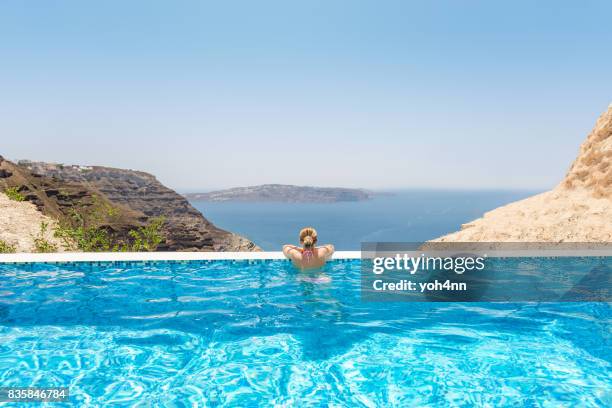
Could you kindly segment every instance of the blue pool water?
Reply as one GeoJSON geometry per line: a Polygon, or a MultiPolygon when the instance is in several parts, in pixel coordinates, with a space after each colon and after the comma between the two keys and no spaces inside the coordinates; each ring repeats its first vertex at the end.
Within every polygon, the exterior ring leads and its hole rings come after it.
{"type": "Polygon", "coordinates": [[[330,262],[325,272],[333,278],[330,284],[315,285],[304,281],[286,261],[217,261],[178,263],[136,263],[0,265],[0,386],[69,386],[73,404],[81,406],[301,406],[612,406],[610,307],[608,303],[493,304],[489,303],[361,303],[359,260],[330,262]]]}

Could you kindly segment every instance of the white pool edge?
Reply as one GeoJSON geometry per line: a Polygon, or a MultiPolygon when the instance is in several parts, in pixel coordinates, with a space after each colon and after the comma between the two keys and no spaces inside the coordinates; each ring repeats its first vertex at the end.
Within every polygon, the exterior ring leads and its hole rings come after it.
{"type": "MultiPolygon", "coordinates": [[[[285,259],[284,255],[278,250],[273,252],[120,252],[98,253],[77,253],[73,252],[55,253],[28,253],[0,254],[0,263],[55,263],[78,262],[111,262],[142,261],[188,261],[211,260],[264,260],[285,259]]],[[[338,251],[333,255],[333,259],[358,259],[361,255],[361,251],[338,251]]]]}
{"type": "MultiPolygon", "coordinates": [[[[32,253],[0,254],[0,263],[56,263],[79,262],[118,262],[141,261],[192,261],[215,260],[265,260],[286,259],[280,250],[270,252],[110,252],[106,253],[96,252],[32,253]]],[[[611,249],[571,250],[482,250],[478,252],[486,252],[485,256],[502,257],[612,257],[612,247],[611,249]]],[[[332,258],[338,260],[353,259],[359,259],[363,256],[361,251],[336,251],[332,258]]],[[[437,256],[453,256],[458,251],[436,251],[437,256]]],[[[376,252],[376,256],[395,257],[395,252],[382,252],[376,252]]],[[[371,257],[373,253],[366,253],[366,256],[371,257]]],[[[413,252],[418,256],[419,252],[413,252]]]]}

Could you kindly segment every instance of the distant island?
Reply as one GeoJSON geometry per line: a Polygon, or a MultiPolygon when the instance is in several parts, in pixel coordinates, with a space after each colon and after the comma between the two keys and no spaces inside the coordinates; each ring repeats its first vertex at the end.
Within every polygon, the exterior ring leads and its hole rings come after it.
{"type": "Polygon", "coordinates": [[[287,185],[279,184],[265,184],[263,185],[244,187],[239,187],[205,193],[194,193],[185,195],[187,199],[197,201],[228,202],[228,201],[251,202],[274,202],[297,203],[318,203],[351,202],[369,200],[376,194],[363,189],[322,187],[287,185]]]}

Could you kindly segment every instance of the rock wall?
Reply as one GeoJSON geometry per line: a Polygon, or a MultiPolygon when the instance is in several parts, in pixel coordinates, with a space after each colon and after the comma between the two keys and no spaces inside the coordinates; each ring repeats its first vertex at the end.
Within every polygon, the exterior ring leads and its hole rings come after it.
{"type": "Polygon", "coordinates": [[[497,208],[487,213],[481,218],[462,225],[461,230],[434,240],[442,242],[612,242],[612,104],[598,119],[594,128],[580,148],[578,156],[570,168],[564,180],[554,190],[497,208]]]}
{"type": "Polygon", "coordinates": [[[0,193],[0,239],[5,245],[9,245],[17,252],[36,252],[35,241],[36,238],[43,238],[60,252],[64,251],[63,242],[53,236],[53,232],[56,222],[55,220],[43,214],[34,204],[27,202],[18,202],[10,200],[6,195],[0,193]],[[46,231],[41,231],[41,224],[45,223],[48,226],[46,231]]]}
{"type": "Polygon", "coordinates": [[[590,191],[594,197],[612,199],[612,103],[606,112],[599,117],[594,128],[580,148],[579,155],[570,168],[564,180],[560,187],[572,190],[581,188],[590,191]]]}

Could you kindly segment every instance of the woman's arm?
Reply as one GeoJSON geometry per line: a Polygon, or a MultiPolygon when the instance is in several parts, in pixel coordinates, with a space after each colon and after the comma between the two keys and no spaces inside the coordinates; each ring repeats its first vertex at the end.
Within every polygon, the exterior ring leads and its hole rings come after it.
{"type": "Polygon", "coordinates": [[[285,256],[290,259],[292,259],[291,252],[298,251],[299,251],[297,247],[294,245],[293,245],[288,244],[283,246],[283,250],[282,251],[285,256]]]}
{"type": "Polygon", "coordinates": [[[327,259],[331,258],[335,250],[334,246],[332,244],[328,244],[322,247],[325,251],[325,255],[324,255],[326,258],[327,259]]]}

